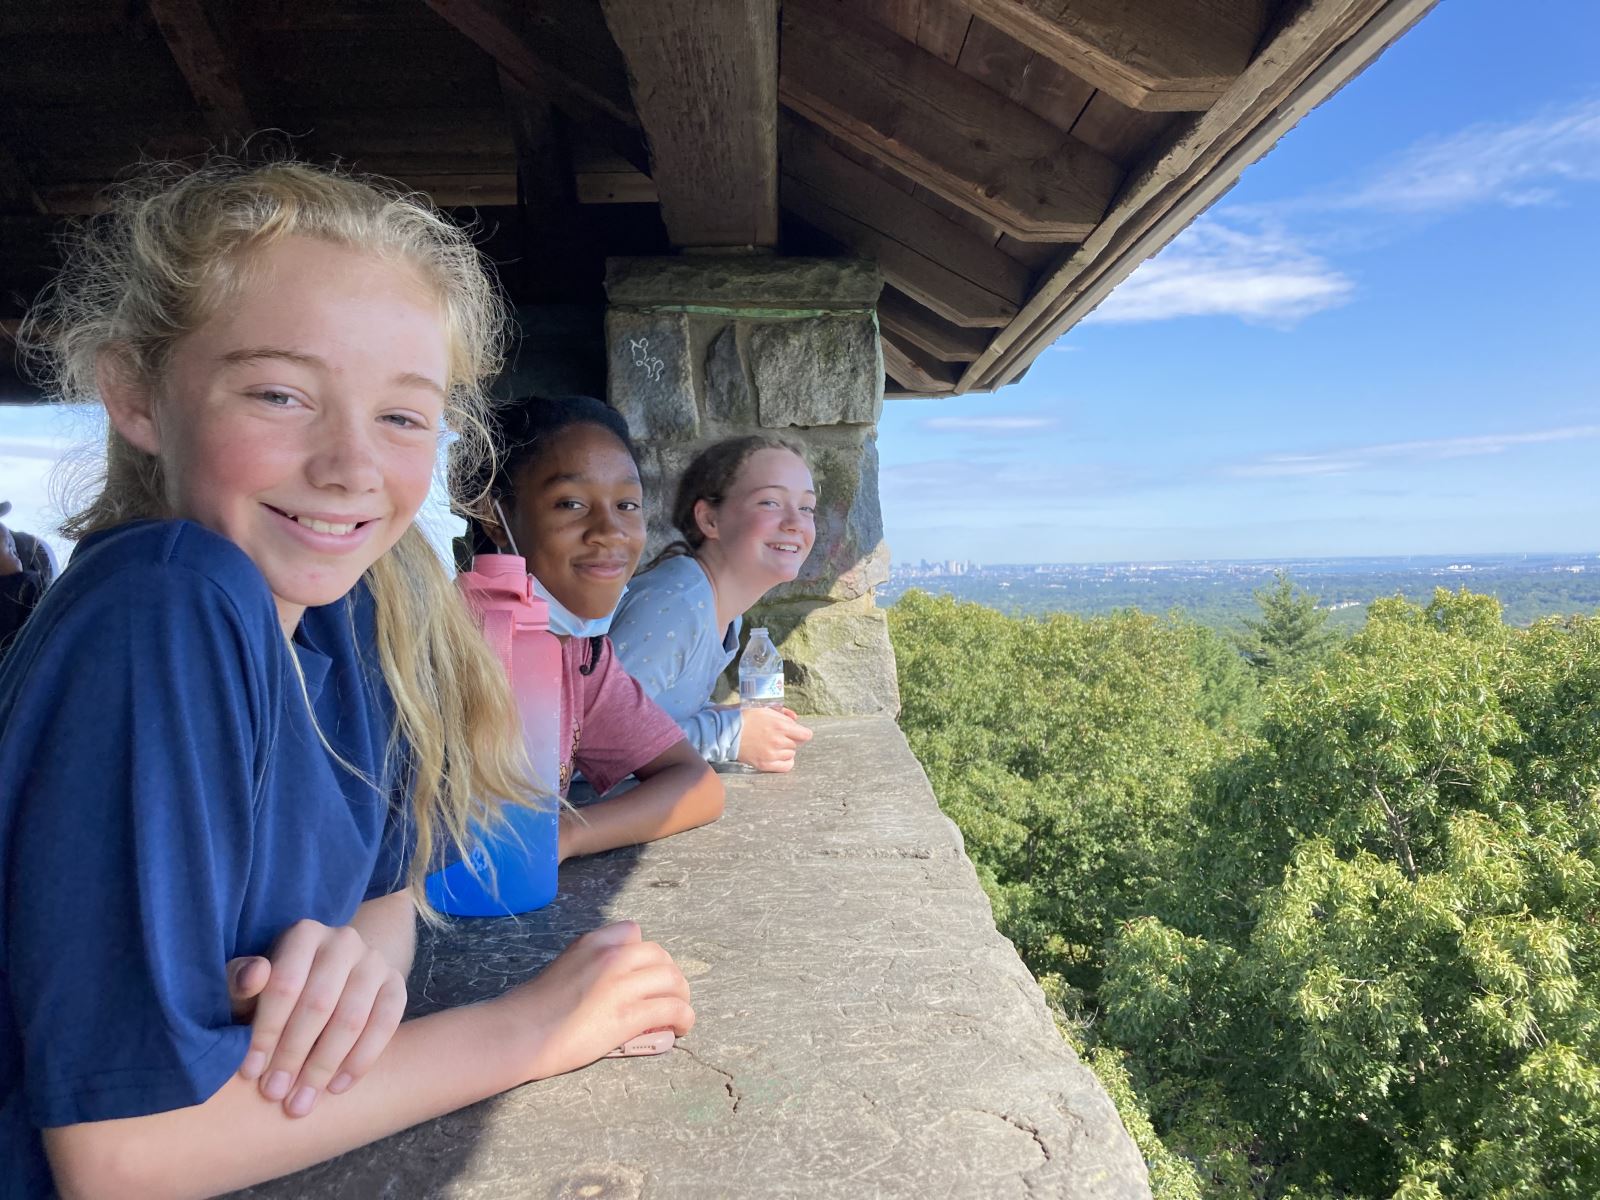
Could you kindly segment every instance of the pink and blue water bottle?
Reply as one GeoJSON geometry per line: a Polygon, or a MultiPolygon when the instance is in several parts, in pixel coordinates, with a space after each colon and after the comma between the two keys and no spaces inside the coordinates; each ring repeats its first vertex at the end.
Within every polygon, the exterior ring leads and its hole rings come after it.
{"type": "MultiPolygon", "coordinates": [[[[528,757],[537,783],[554,789],[559,771],[558,739],[562,668],[560,642],[549,630],[548,604],[534,595],[524,558],[515,554],[476,555],[471,571],[459,574],[456,581],[467,603],[481,623],[484,634],[505,667],[512,686],[528,757]]],[[[427,899],[439,911],[452,916],[498,917],[533,911],[549,903],[556,894],[559,804],[553,795],[542,808],[506,807],[504,824],[492,830],[475,829],[471,863],[458,862],[427,877],[427,899]]]]}

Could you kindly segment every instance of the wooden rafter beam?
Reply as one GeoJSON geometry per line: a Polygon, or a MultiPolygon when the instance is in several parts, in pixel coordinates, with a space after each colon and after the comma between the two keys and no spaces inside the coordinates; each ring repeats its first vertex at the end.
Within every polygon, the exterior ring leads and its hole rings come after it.
{"type": "Polygon", "coordinates": [[[785,176],[782,182],[782,208],[850,250],[877,263],[886,280],[959,327],[996,328],[1006,326],[1019,310],[1019,305],[982,288],[935,260],[854,218],[831,207],[825,199],[795,178],[785,176]]]}
{"type": "Polygon", "coordinates": [[[992,335],[986,331],[956,326],[892,287],[886,287],[880,296],[877,311],[881,329],[895,335],[898,340],[945,363],[967,363],[978,357],[987,346],[992,335]]]}
{"type": "Polygon", "coordinates": [[[631,128],[638,128],[639,122],[630,105],[622,98],[609,93],[574,75],[558,71],[532,48],[520,33],[504,20],[495,9],[479,0],[425,0],[432,9],[492,57],[498,65],[520,84],[532,92],[545,94],[555,103],[561,103],[561,93],[583,105],[631,128]]]}
{"type": "Polygon", "coordinates": [[[1147,111],[1199,111],[1208,109],[1246,68],[1266,26],[1269,6],[1264,0],[960,0],[972,13],[1128,106],[1147,111]]]}
{"type": "Polygon", "coordinates": [[[232,56],[225,49],[206,5],[200,0],[150,0],[150,9],[172,54],[213,134],[221,139],[242,138],[258,127],[247,102],[232,56]]]}
{"type": "Polygon", "coordinates": [[[951,202],[1022,240],[1081,241],[1099,224],[1124,174],[1114,162],[944,61],[832,0],[785,0],[779,98],[787,106],[847,142],[883,160],[951,202]]]}
{"type": "Polygon", "coordinates": [[[663,219],[673,246],[681,248],[774,247],[778,236],[777,171],[777,0],[600,0],[610,31],[628,66],[634,105],[651,148],[651,175],[658,189],[663,219]]]}
{"type": "Polygon", "coordinates": [[[888,332],[883,332],[881,340],[886,373],[899,383],[911,394],[948,394],[954,390],[957,378],[955,372],[945,364],[924,354],[919,350],[888,332]]]}

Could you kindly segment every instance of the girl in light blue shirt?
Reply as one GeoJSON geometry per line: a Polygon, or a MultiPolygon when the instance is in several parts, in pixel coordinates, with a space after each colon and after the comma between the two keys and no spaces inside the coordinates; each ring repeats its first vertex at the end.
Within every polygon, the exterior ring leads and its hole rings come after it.
{"type": "Polygon", "coordinates": [[[682,536],[632,580],[610,627],[614,648],[627,670],[683,730],[689,741],[711,762],[741,762],[762,771],[784,772],[793,769],[797,749],[813,736],[790,709],[741,709],[711,703],[715,682],[736,655],[743,613],[774,587],[797,576],[815,540],[816,486],[799,445],[773,435],[751,435],[717,442],[700,453],[684,473],[672,511],[673,523],[682,536]]]}

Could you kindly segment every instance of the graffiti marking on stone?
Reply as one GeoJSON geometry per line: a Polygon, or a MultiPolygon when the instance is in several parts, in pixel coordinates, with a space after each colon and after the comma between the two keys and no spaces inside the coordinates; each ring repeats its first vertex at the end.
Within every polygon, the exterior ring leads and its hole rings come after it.
{"type": "Polygon", "coordinates": [[[641,369],[652,382],[659,382],[664,374],[666,364],[662,358],[649,354],[649,338],[630,338],[629,343],[633,363],[641,369]]]}

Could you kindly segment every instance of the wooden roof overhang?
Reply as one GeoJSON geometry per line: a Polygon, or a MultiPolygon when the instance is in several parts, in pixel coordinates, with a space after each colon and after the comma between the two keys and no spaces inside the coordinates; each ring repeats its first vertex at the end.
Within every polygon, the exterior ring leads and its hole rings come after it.
{"type": "Polygon", "coordinates": [[[989,392],[1021,376],[1036,355],[1199,214],[1287,130],[1424,15],[1435,0],[319,0],[316,0],[9,0],[0,7],[0,337],[53,268],[52,230],[65,217],[95,211],[100,192],[142,157],[188,157],[253,136],[286,140],[299,154],[393,177],[474,218],[516,302],[599,301],[605,256],[672,252],[856,253],[877,260],[887,281],[879,313],[889,395],[989,392]]]}

